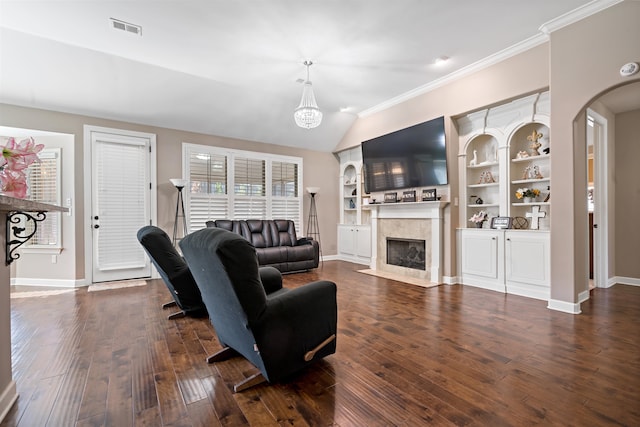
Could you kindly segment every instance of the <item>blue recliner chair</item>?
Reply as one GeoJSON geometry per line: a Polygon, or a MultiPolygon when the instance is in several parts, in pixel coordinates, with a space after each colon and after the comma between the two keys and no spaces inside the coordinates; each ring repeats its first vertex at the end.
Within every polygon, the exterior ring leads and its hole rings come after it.
{"type": "MultiPolygon", "coordinates": [[[[336,284],[329,281],[317,281],[289,290],[283,288],[274,292],[274,282],[269,286],[273,292],[267,294],[260,275],[255,248],[248,241],[237,234],[219,228],[206,228],[187,235],[179,244],[198,286],[223,350],[207,358],[208,363],[224,360],[239,353],[258,368],[260,372],[236,384],[233,391],[238,392],[265,381],[277,382],[315,361],[335,352],[337,319],[336,284]]],[[[281,288],[281,276],[274,268],[268,269],[279,276],[281,288]]]]}

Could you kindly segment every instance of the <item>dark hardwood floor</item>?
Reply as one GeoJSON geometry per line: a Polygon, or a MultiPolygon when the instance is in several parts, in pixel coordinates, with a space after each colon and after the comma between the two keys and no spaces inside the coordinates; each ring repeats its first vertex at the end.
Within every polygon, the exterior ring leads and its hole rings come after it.
{"type": "Polygon", "coordinates": [[[548,310],[545,302],[458,285],[426,289],[355,272],[362,266],[333,260],[314,272],[285,276],[285,286],[293,287],[318,278],[333,280],[338,284],[339,327],[336,352],[283,384],[263,385],[233,395],[232,384],[257,371],[241,357],[208,366],[204,358],[220,348],[208,319],[165,319],[169,312],[159,307],[171,297],[159,279],[146,286],[98,292],[77,291],[53,296],[12,300],[13,370],[20,397],[0,426],[241,426],[410,426],[433,425],[516,426],[540,425],[579,426],[640,426],[640,287],[617,285],[609,289],[594,289],[580,316],[548,310]]]}

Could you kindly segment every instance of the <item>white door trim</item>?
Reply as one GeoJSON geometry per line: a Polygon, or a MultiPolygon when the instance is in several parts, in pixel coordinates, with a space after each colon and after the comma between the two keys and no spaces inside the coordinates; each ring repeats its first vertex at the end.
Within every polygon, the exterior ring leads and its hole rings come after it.
{"type": "MultiPolygon", "coordinates": [[[[83,172],[84,180],[84,229],[85,279],[86,285],[92,284],[93,280],[92,274],[93,268],[93,233],[91,232],[92,222],[91,216],[92,208],[92,154],[91,133],[105,133],[117,135],[123,135],[149,139],[151,148],[150,169],[151,190],[150,197],[150,214],[152,224],[157,224],[157,172],[156,135],[149,133],[103,127],[84,125],[83,156],[84,168],[83,172]]],[[[156,270],[152,268],[152,277],[158,277],[156,270]]]]}
{"type": "Polygon", "coordinates": [[[594,147],[594,223],[599,226],[593,230],[594,282],[595,286],[605,288],[610,286],[608,282],[609,262],[608,258],[609,248],[608,249],[609,241],[609,210],[615,208],[607,203],[608,199],[608,189],[609,185],[608,178],[608,143],[607,138],[608,134],[607,119],[589,108],[586,113],[594,119],[593,135],[594,147]]]}

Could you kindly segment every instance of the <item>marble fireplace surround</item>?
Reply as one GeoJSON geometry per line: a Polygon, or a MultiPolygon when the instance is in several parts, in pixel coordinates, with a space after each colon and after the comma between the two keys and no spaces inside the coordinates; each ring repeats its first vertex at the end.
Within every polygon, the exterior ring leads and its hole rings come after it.
{"type": "Polygon", "coordinates": [[[372,212],[372,255],[370,267],[372,269],[423,280],[434,283],[442,283],[443,215],[443,210],[447,202],[437,201],[433,202],[404,202],[385,204],[370,205],[372,212]],[[425,271],[392,265],[386,263],[387,238],[425,240],[425,271]]]}

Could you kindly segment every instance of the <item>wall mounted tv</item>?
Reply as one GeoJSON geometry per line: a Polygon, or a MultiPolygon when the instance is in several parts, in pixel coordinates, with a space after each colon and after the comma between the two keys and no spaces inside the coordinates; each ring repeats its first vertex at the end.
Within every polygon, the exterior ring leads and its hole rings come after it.
{"type": "Polygon", "coordinates": [[[366,193],[418,187],[448,185],[447,174],[446,147],[444,124],[444,116],[422,123],[369,140],[362,143],[363,166],[365,189],[366,193]]]}

